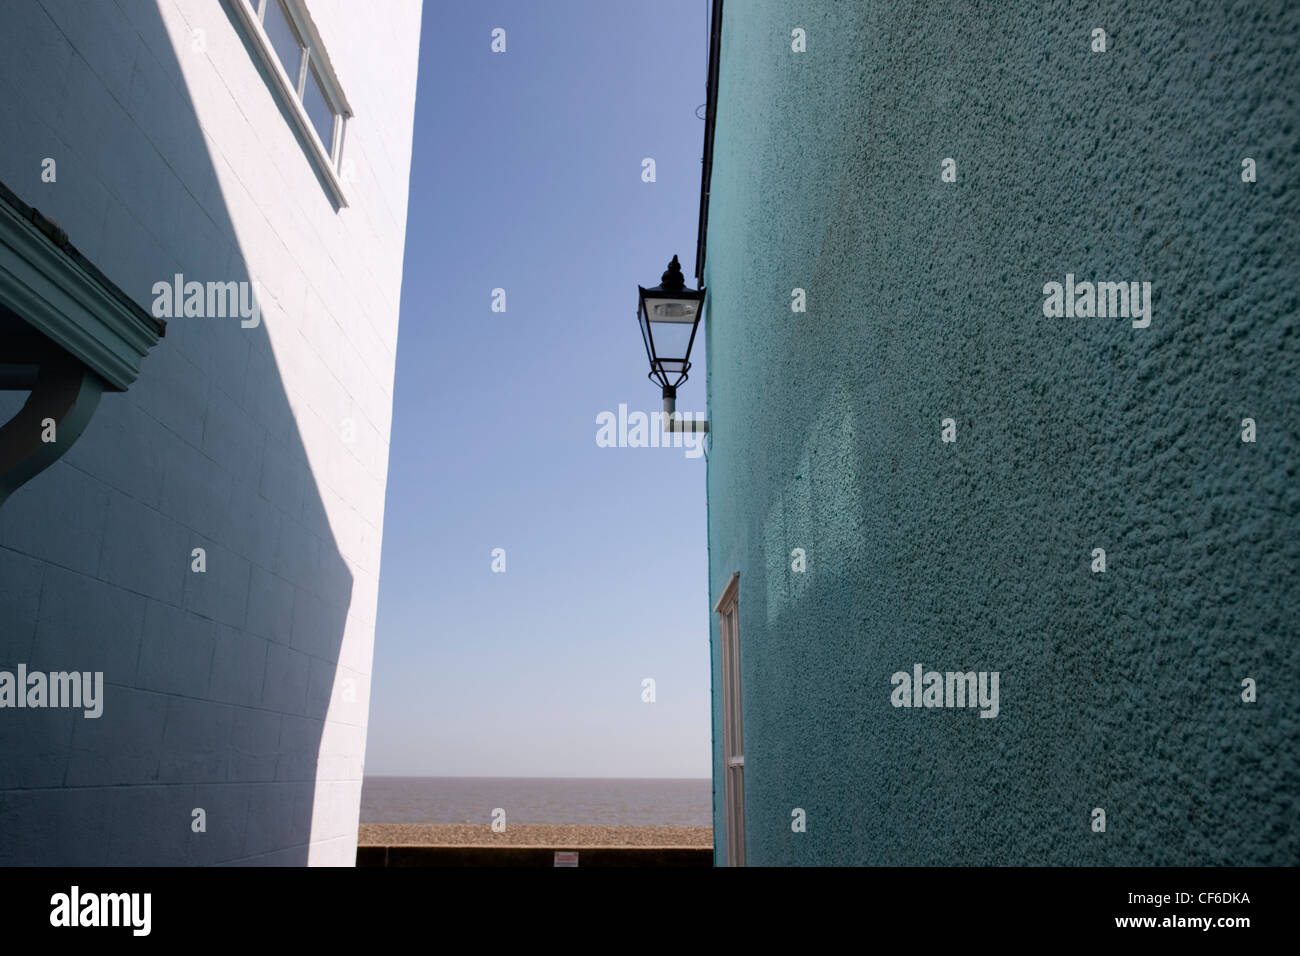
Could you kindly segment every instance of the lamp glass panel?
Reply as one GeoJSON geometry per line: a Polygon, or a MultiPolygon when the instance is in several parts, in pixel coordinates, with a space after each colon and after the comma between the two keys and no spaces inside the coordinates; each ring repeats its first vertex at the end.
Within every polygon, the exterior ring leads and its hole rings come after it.
{"type": "Polygon", "coordinates": [[[685,359],[694,326],[693,321],[656,321],[652,319],[650,323],[650,329],[653,339],[655,357],[663,359],[685,359]]]}
{"type": "Polygon", "coordinates": [[[646,303],[651,321],[660,322],[678,322],[693,323],[699,307],[699,301],[695,299],[683,298],[647,298],[646,303]]]}

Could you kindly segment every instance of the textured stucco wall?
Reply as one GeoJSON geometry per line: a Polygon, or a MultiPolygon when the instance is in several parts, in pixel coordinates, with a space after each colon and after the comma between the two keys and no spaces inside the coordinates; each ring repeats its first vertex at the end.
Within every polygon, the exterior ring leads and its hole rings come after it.
{"type": "Polygon", "coordinates": [[[0,669],[104,671],[103,716],[65,710],[0,710],[0,864],[354,863],[369,695],[421,13],[416,0],[386,4],[383,16],[348,0],[308,0],[309,9],[354,112],[343,151],[351,166],[347,208],[335,208],[242,34],[231,0],[14,0],[0,13],[0,178],[25,201],[58,221],[81,251],[147,310],[157,281],[258,281],[262,324],[243,329],[238,318],[173,318],[129,392],[106,395],[82,438],[60,461],[16,492],[0,510],[0,669]],[[191,571],[193,547],[206,548],[207,572],[191,571]],[[206,833],[191,831],[191,809],[206,810],[206,833]],[[44,157],[57,160],[55,182],[41,181],[44,157]]]}
{"type": "MultiPolygon", "coordinates": [[[[1297,864],[1296,824],[1300,581],[1300,487],[1296,486],[1300,385],[1296,316],[1300,263],[1299,6],[1289,3],[799,3],[735,0],[726,3],[708,241],[709,523],[711,594],[739,569],[748,847],[750,864],[1297,864]],[[938,670],[1000,671],[1000,713],[992,720],[967,710],[893,708],[890,675],[919,663],[938,670]],[[1120,318],[1045,318],[1043,285],[1083,278],[1153,282],[1154,320],[1143,330],[1120,318]],[[939,441],[943,417],[956,419],[958,442],[939,441]],[[1242,418],[1258,422],[1257,443],[1240,441],[1242,418]],[[1089,50],[1094,26],[1108,32],[1106,53],[1089,50]],[[1241,181],[1242,158],[1257,160],[1258,182],[1241,181]],[[1106,549],[1107,573],[1090,572],[1094,547],[1106,549]],[[1258,703],[1240,700],[1245,677],[1258,681],[1258,703]],[[807,572],[791,572],[791,549],[806,549],[807,572]],[[807,313],[791,312],[794,287],[807,290],[807,313]],[[791,832],[794,807],[807,810],[807,833],[791,832]],[[792,29],[807,30],[807,52],[791,52],[792,29]],[[956,159],[957,182],[940,181],[943,158],[956,159]],[[1106,810],[1106,833],[1090,829],[1095,807],[1106,810]]],[[[714,695],[717,860],[723,860],[720,693],[714,695]]],[[[713,620],[715,688],[721,675],[713,620]]]]}

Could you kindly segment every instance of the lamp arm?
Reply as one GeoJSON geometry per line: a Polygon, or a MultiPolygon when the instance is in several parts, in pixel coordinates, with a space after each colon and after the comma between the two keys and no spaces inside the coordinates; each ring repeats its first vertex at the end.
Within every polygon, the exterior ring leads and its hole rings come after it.
{"type": "Polygon", "coordinates": [[[676,432],[691,433],[709,433],[709,421],[683,421],[675,411],[669,418],[665,426],[665,430],[670,433],[676,432]]]}
{"type": "Polygon", "coordinates": [[[683,421],[680,415],[675,408],[675,394],[672,395],[665,395],[663,399],[664,411],[667,420],[665,428],[669,432],[695,433],[700,432],[705,433],[709,431],[708,421],[683,421]]]}

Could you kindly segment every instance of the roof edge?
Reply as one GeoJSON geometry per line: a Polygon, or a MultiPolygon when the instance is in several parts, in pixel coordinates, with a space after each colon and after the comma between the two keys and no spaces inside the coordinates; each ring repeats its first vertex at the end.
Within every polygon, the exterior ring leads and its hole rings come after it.
{"type": "Polygon", "coordinates": [[[713,0],[711,22],[708,70],[706,118],[699,211],[695,273],[698,287],[702,287],[705,262],[710,191],[716,118],[720,56],[723,0],[713,0]]]}

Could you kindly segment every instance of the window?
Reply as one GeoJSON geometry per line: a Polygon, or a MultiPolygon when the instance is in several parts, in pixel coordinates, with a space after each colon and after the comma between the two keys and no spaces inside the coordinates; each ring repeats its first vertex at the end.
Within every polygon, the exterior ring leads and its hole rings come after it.
{"type": "Polygon", "coordinates": [[[249,33],[301,134],[308,143],[312,158],[325,174],[325,178],[339,203],[346,206],[338,173],[342,166],[342,149],[346,121],[352,115],[303,0],[244,0],[234,5],[245,21],[249,33]]]}
{"type": "Polygon", "coordinates": [[[331,143],[331,153],[333,152],[334,132],[336,114],[330,106],[322,89],[320,81],[314,66],[309,66],[305,80],[303,104],[322,143],[331,143]]]}
{"type": "Polygon", "coordinates": [[[295,80],[299,76],[305,49],[292,26],[280,0],[272,0],[262,4],[261,14],[263,26],[285,72],[288,77],[295,80]]]}
{"type": "Polygon", "coordinates": [[[715,607],[719,617],[722,660],[724,797],[726,862],[728,866],[745,866],[744,770],[738,603],[738,573],[733,573],[715,607]]]}

